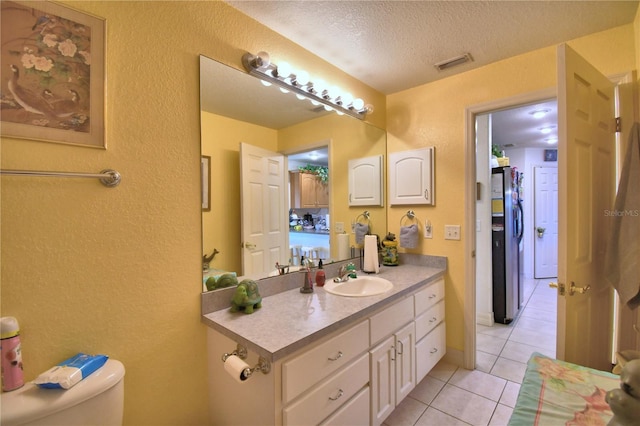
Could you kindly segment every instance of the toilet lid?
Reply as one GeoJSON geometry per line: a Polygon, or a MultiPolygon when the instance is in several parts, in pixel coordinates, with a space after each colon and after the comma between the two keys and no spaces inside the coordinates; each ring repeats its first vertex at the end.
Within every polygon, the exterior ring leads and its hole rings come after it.
{"type": "Polygon", "coordinates": [[[73,387],[67,390],[61,389],[43,389],[30,382],[19,389],[9,392],[3,392],[0,397],[2,425],[7,426],[18,424],[27,423],[52,414],[78,404],[99,394],[111,388],[121,381],[125,374],[124,366],[120,361],[109,359],[103,366],[73,387]]]}

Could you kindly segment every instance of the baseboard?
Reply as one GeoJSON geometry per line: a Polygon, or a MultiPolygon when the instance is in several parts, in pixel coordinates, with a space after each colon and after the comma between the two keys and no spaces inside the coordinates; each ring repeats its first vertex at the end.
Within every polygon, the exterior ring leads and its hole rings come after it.
{"type": "Polygon", "coordinates": [[[447,347],[446,353],[443,357],[443,361],[462,367],[464,366],[464,355],[463,351],[458,350],[447,347]]]}
{"type": "Polygon", "coordinates": [[[476,322],[477,324],[491,327],[494,323],[494,316],[492,312],[481,312],[476,314],[476,322]]]}

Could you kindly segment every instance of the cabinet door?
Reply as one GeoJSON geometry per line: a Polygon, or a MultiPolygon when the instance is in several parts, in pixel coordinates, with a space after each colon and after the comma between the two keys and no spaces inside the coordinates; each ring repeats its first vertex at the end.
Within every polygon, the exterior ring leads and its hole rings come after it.
{"type": "Polygon", "coordinates": [[[328,184],[323,183],[319,178],[316,178],[316,208],[328,208],[329,204],[329,188],[328,184]]]}
{"type": "Polygon", "coordinates": [[[316,208],[317,202],[317,196],[316,191],[317,183],[317,179],[315,175],[307,173],[300,173],[300,208],[316,208]]]}
{"type": "Polygon", "coordinates": [[[434,169],[433,165],[434,157],[434,147],[428,147],[415,150],[397,152],[389,154],[389,167],[390,205],[434,205],[435,201],[433,188],[434,174],[434,169]]]}
{"type": "Polygon", "coordinates": [[[349,199],[349,206],[383,206],[383,184],[382,161],[382,155],[349,160],[348,165],[349,199]]]}
{"type": "Polygon", "coordinates": [[[416,383],[415,378],[415,368],[416,364],[415,355],[415,327],[413,322],[396,333],[396,404],[400,403],[415,387],[416,383]]]}
{"type": "Polygon", "coordinates": [[[419,383],[446,353],[446,333],[445,324],[443,321],[425,337],[416,344],[416,379],[419,383]]]}
{"type": "Polygon", "coordinates": [[[375,426],[381,425],[384,420],[388,417],[394,409],[396,404],[396,381],[395,372],[396,374],[395,359],[396,355],[394,346],[395,342],[395,336],[391,336],[375,348],[370,351],[371,379],[371,423],[375,426]]]}

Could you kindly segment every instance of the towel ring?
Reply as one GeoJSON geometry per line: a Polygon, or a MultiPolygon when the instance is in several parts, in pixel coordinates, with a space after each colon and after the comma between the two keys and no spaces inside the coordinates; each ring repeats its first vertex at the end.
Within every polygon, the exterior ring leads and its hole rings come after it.
{"type": "Polygon", "coordinates": [[[403,224],[403,220],[406,218],[418,224],[419,224],[419,222],[413,210],[409,210],[406,214],[401,217],[400,222],[400,226],[404,225],[403,224]]]}
{"type": "Polygon", "coordinates": [[[358,223],[360,218],[362,217],[366,222],[366,223],[370,223],[370,215],[369,211],[364,211],[364,212],[356,217],[356,223],[358,223]]]}
{"type": "Polygon", "coordinates": [[[369,211],[364,211],[364,212],[356,217],[355,222],[355,223],[359,223],[368,225],[370,229],[369,228],[369,232],[371,232],[372,223],[371,222],[370,215],[369,211]],[[363,218],[362,222],[359,218],[363,218]]]}

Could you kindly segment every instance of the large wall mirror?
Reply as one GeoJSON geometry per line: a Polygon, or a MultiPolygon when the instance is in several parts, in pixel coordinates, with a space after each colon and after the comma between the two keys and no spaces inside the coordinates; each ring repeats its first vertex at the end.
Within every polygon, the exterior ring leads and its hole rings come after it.
{"type": "MultiPolygon", "coordinates": [[[[386,232],[386,210],[384,206],[348,207],[348,163],[350,159],[386,154],[386,132],[358,119],[326,111],[313,105],[308,100],[300,100],[291,94],[284,94],[274,87],[266,87],[255,77],[209,58],[200,56],[201,150],[207,161],[206,183],[209,189],[206,193],[208,208],[202,211],[202,253],[209,255],[218,250],[209,267],[217,271],[234,272],[239,276],[247,275],[243,266],[243,250],[248,250],[242,245],[240,143],[286,155],[291,177],[298,168],[309,165],[311,169],[324,165],[328,170],[328,199],[316,205],[305,205],[288,197],[289,209],[282,212],[291,228],[291,246],[298,246],[300,236],[292,233],[313,233],[318,242],[310,244],[316,247],[326,247],[326,253],[315,254],[327,259],[338,259],[338,235],[335,231],[335,223],[342,223],[347,234],[364,209],[370,212],[371,232],[383,236],[386,232]]],[[[286,191],[288,195],[295,193],[296,188],[292,185],[286,191]]],[[[293,255],[281,263],[297,262],[293,255]]],[[[351,233],[351,245],[355,242],[351,233]]],[[[254,279],[262,278],[251,274],[254,279]]]]}

